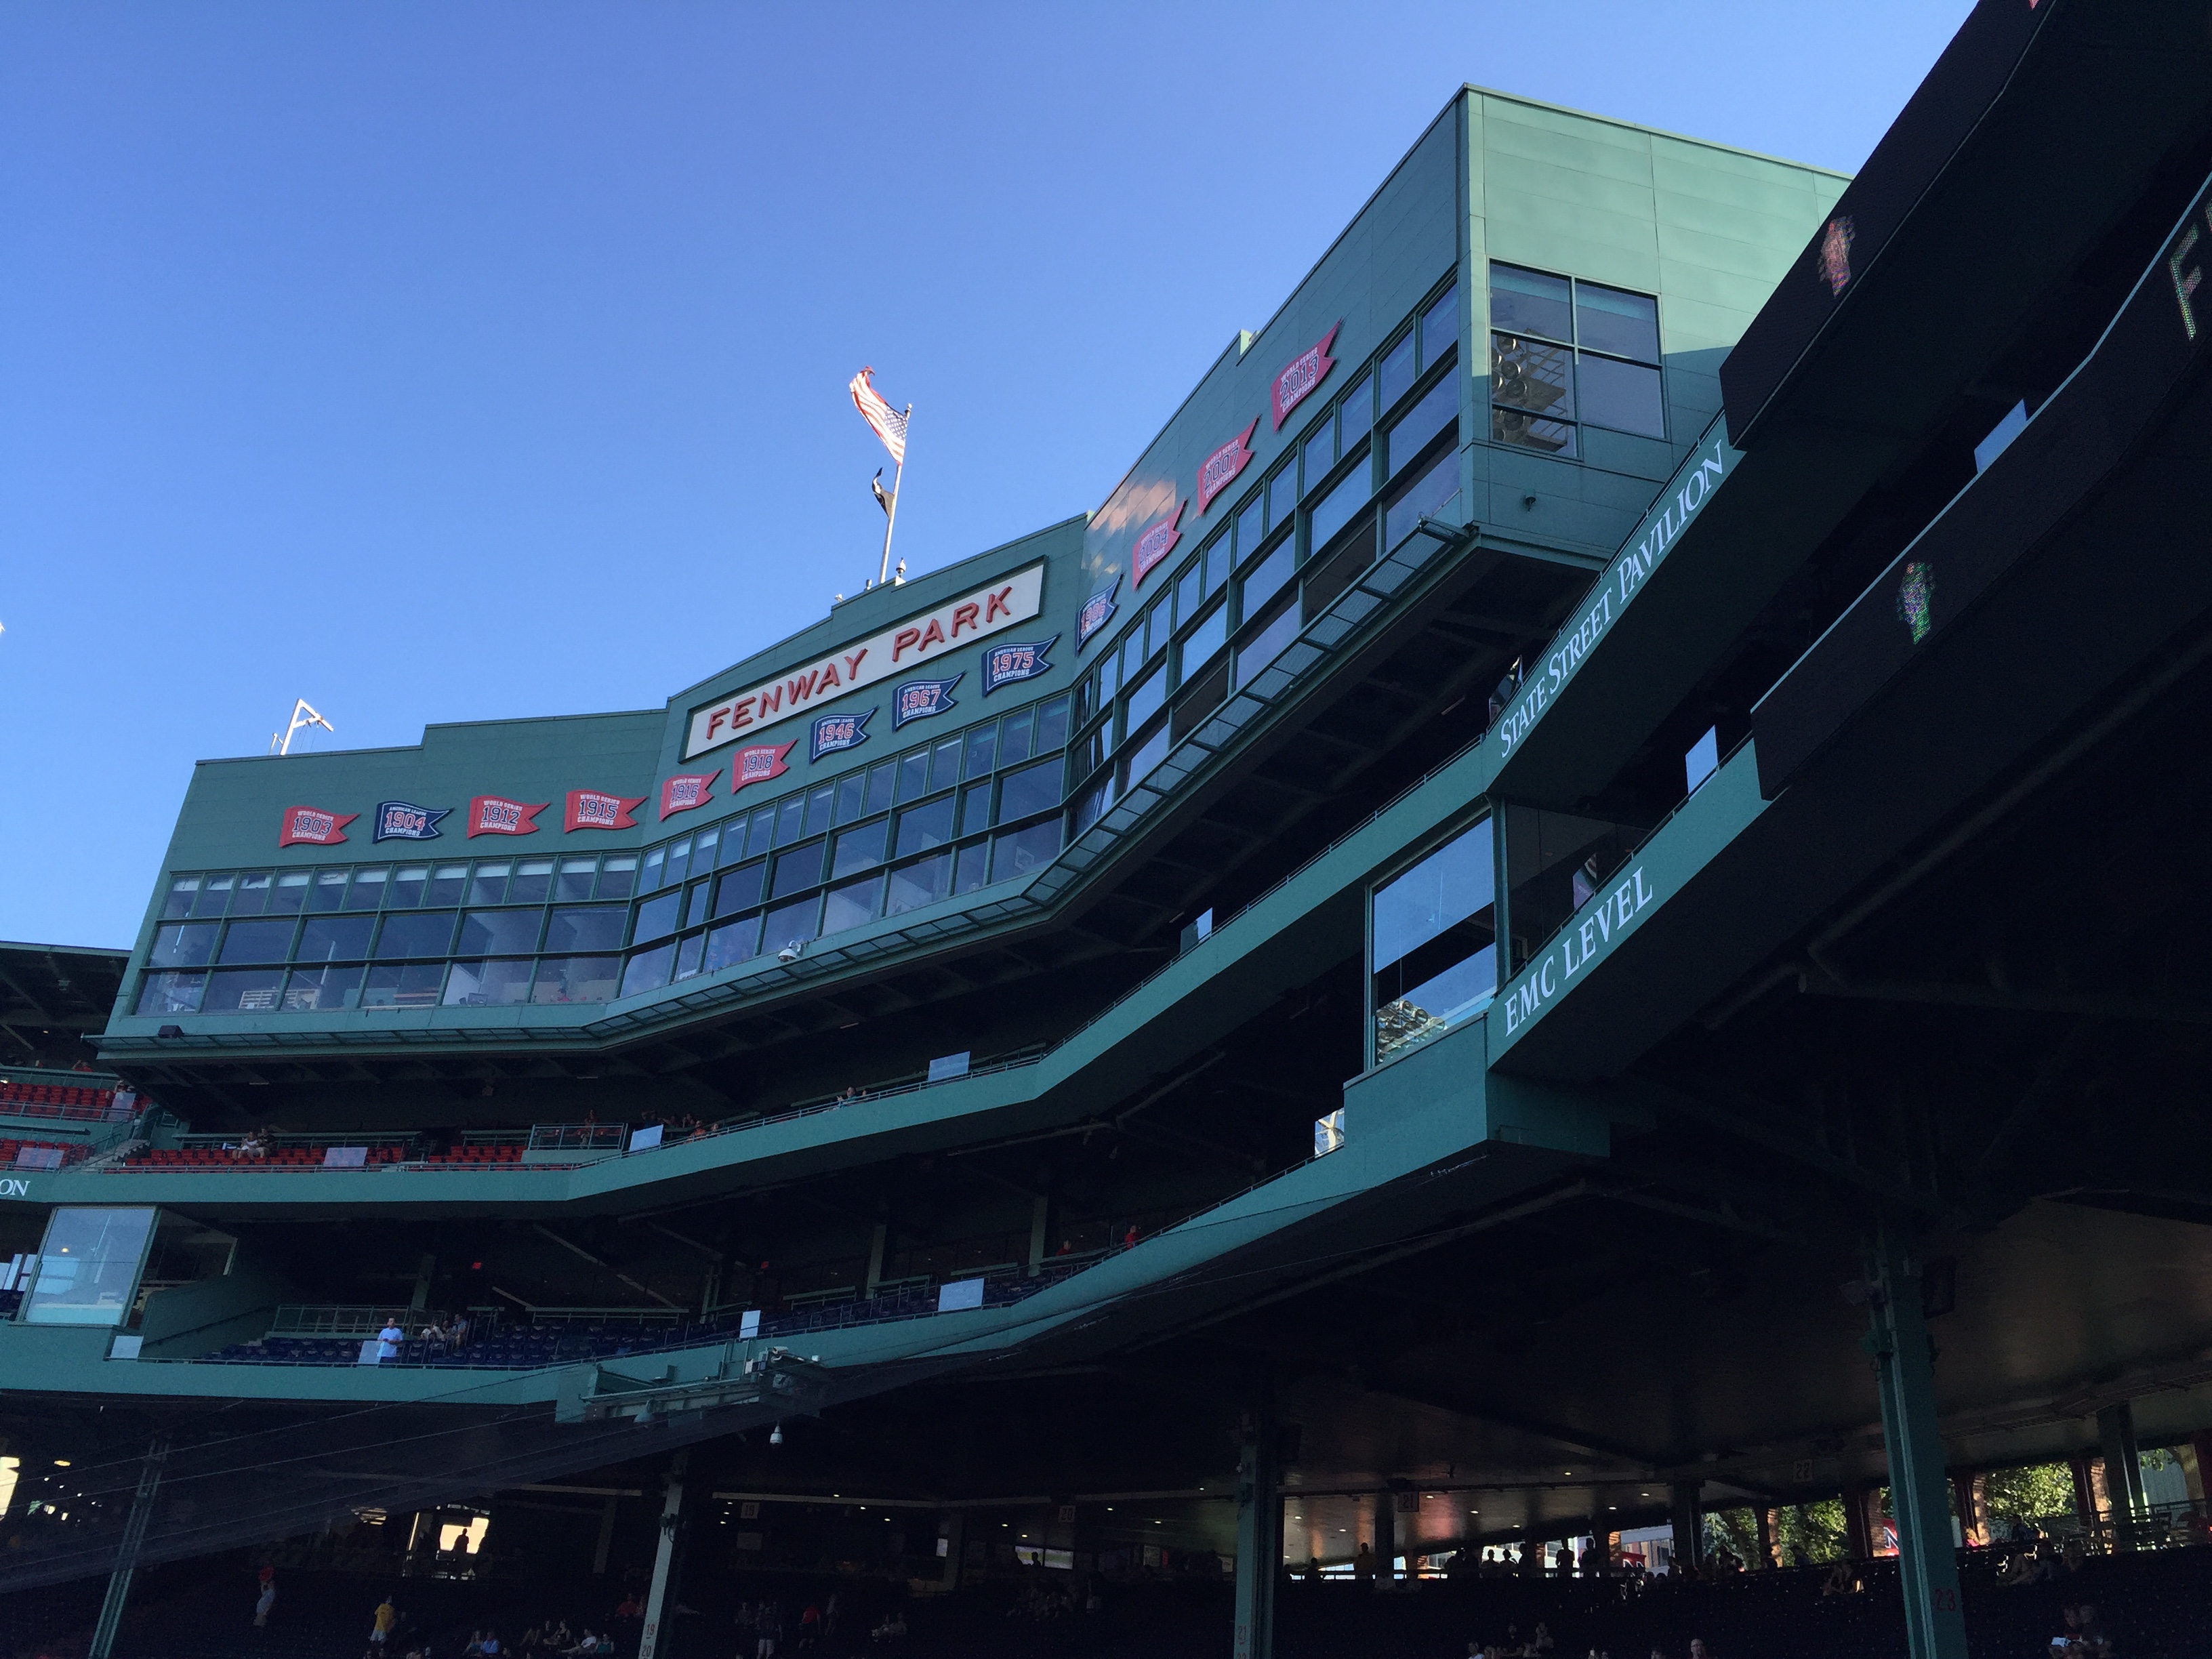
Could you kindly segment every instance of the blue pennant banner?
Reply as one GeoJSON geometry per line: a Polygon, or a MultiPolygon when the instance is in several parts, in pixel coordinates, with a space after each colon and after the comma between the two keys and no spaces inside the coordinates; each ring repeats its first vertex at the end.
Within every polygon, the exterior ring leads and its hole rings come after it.
{"type": "Polygon", "coordinates": [[[915,720],[939,714],[957,706],[950,693],[964,675],[957,675],[942,680],[915,680],[900,684],[893,694],[893,722],[895,730],[915,720]]]}
{"type": "Polygon", "coordinates": [[[1120,578],[1117,574],[1109,584],[1094,593],[1085,601],[1079,616],[1079,652],[1111,620],[1117,609],[1115,600],[1120,578]]]}
{"type": "Polygon", "coordinates": [[[810,759],[817,760],[828,754],[856,748],[866,741],[866,726],[876,710],[872,709],[823,715],[812,723],[810,759]]]}
{"type": "Polygon", "coordinates": [[[1056,635],[1042,641],[1032,643],[1012,643],[988,647],[982,655],[982,690],[986,697],[1002,685],[1030,679],[1048,672],[1053,665],[1046,657],[1060,636],[1056,635]]]}
{"type": "Polygon", "coordinates": [[[401,801],[380,802],[375,811],[374,842],[396,839],[422,841],[440,838],[439,823],[454,809],[432,809],[401,801]]]}

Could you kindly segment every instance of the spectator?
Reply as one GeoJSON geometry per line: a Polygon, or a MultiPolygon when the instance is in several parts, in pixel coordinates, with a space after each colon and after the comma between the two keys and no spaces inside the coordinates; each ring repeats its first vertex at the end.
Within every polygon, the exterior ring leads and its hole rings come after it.
{"type": "Polygon", "coordinates": [[[386,1641],[398,1622],[398,1614],[392,1596],[388,1594],[378,1605],[373,1616],[373,1628],[368,1638],[371,1654],[382,1654],[386,1641]]]}
{"type": "Polygon", "coordinates": [[[797,1649],[799,1653],[810,1652],[817,1646],[821,1633],[822,1614],[818,1606],[809,1601],[800,1615],[797,1649]]]}
{"type": "Polygon", "coordinates": [[[254,1612],[253,1625],[256,1629],[264,1629],[276,1597],[274,1566],[265,1565],[259,1571],[259,1589],[254,1612]]]}
{"type": "Polygon", "coordinates": [[[378,1334],[378,1348],[377,1359],[379,1364],[398,1358],[404,1334],[395,1316],[388,1320],[378,1334]]]}
{"type": "Polygon", "coordinates": [[[1136,1224],[1133,1222],[1128,1227],[1121,1242],[1123,1249],[1132,1248],[1139,1240],[1139,1232],[1136,1224]]]}
{"type": "Polygon", "coordinates": [[[501,1651],[501,1646],[495,1629],[487,1629],[480,1644],[479,1650],[485,1659],[497,1659],[501,1651]]]}

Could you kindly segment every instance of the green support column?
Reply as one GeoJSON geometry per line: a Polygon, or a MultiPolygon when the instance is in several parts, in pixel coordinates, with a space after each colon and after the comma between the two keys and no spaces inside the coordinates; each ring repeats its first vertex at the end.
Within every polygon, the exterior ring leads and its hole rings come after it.
{"type": "Polygon", "coordinates": [[[1955,1550],[1952,1540],[1945,1452],[1939,1432],[1933,1389],[1932,1346],[1923,1313],[1918,1269],[1899,1242],[1885,1232],[1880,1243],[1869,1304],[1872,1327],[1867,1344],[1876,1362],[1911,1659],[1967,1659],[1955,1550]]]}
{"type": "Polygon", "coordinates": [[[1281,1551],[1281,1506],[1276,1468],[1276,1430],[1272,1411],[1262,1407],[1244,1413],[1237,1488],[1238,1529],[1235,1571],[1235,1620],[1234,1659],[1271,1659],[1273,1606],[1281,1551]]]}
{"type": "Polygon", "coordinates": [[[663,1511],[659,1518],[658,1543],[638,1650],[638,1659],[653,1659],[667,1641],[666,1620],[673,1613],[672,1594],[684,1492],[684,1479],[689,1449],[675,1453],[667,1475],[663,1511]]]}
{"type": "Polygon", "coordinates": [[[149,1445],[131,1510],[125,1527],[91,1641],[88,1647],[88,1659],[109,1659],[135,1574],[135,1569],[150,1521],[168,1449],[167,1438],[158,1436],[149,1445]]]}
{"type": "Polygon", "coordinates": [[[2112,1521],[2112,1547],[2116,1552],[2137,1548],[2148,1510],[2130,1404],[2124,1401],[2097,1412],[2097,1421],[2112,1521]]]}
{"type": "Polygon", "coordinates": [[[1674,1481],[1670,1489],[1673,1559],[1680,1567],[1694,1570],[1702,1565],[1701,1516],[1699,1511],[1700,1481],[1674,1481]]]}

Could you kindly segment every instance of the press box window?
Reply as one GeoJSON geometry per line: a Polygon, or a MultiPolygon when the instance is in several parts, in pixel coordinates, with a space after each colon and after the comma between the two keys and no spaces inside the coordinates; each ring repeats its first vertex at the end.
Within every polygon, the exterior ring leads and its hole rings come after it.
{"type": "Polygon", "coordinates": [[[1442,1034],[1484,1009],[1495,994],[1498,980],[1494,857],[1491,822],[1486,818],[1374,890],[1370,914],[1370,964],[1375,1060],[1379,1063],[1399,1051],[1442,1034]]]}
{"type": "Polygon", "coordinates": [[[1662,439],[1667,435],[1656,300],[1647,295],[1495,263],[1491,268],[1492,440],[1571,458],[1580,453],[1579,428],[1591,425],[1662,439]]]}

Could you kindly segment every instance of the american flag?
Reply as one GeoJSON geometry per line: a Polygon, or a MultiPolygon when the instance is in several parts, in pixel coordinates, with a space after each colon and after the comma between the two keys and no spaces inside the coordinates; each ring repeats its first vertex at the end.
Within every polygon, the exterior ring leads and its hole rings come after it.
{"type": "Polygon", "coordinates": [[[908,417],[888,404],[872,384],[872,368],[865,368],[849,382],[849,390],[856,408],[888,449],[896,465],[902,465],[908,417]]]}

